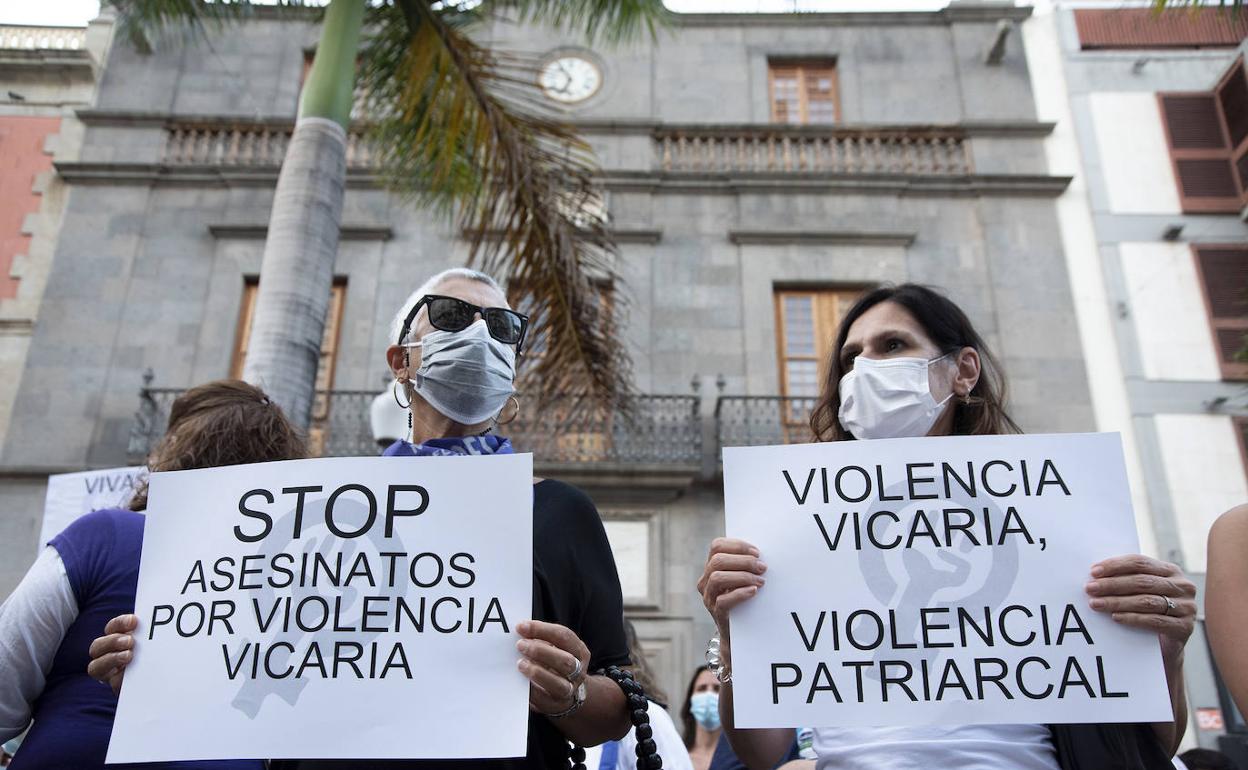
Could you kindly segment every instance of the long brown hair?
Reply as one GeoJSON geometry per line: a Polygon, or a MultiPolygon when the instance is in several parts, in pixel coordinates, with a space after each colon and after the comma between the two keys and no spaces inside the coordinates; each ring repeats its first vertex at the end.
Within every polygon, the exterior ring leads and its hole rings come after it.
{"type": "Polygon", "coordinates": [[[852,440],[853,436],[839,423],[840,396],[839,384],[842,377],[841,354],[849,329],[856,320],[872,307],[886,301],[893,302],[907,310],[917,321],[942,354],[952,353],[969,346],[977,351],[981,364],[980,377],[966,400],[954,400],[953,435],[989,435],[1022,432],[1006,411],[1007,383],[998,361],[963,311],[952,301],[931,287],[910,283],[900,285],[877,288],[859,299],[841,322],[827,365],[827,378],[809,421],[816,441],[852,440]]]}
{"type": "Polygon", "coordinates": [[[684,742],[687,749],[692,749],[696,738],[696,723],[691,710],[691,700],[697,680],[702,672],[710,670],[706,664],[696,667],[689,681],[685,697],[680,713],[684,742]]]}
{"type": "MultiPolygon", "coordinates": [[[[306,445],[299,431],[289,422],[280,408],[259,388],[239,380],[217,380],[190,389],[173,401],[166,433],[149,455],[147,465],[149,472],[184,470],[277,460],[298,459],[306,457],[306,445]]],[[[128,507],[137,512],[147,507],[148,485],[145,478],[139,485],[128,507]]]]}
{"type": "Polygon", "coordinates": [[[642,687],[647,698],[663,707],[668,705],[667,695],[659,685],[657,678],[649,664],[632,621],[625,618],[624,623],[625,636],[628,647],[631,664],[629,668],[635,679],[642,687]]]}

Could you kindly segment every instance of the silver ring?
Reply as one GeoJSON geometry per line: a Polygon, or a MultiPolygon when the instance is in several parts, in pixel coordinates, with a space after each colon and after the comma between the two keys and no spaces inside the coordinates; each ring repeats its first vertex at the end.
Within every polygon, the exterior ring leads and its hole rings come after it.
{"type": "Polygon", "coordinates": [[[1177,609],[1177,604],[1168,597],[1162,596],[1162,597],[1166,603],[1166,608],[1164,612],[1165,615],[1169,616],[1171,615],[1171,611],[1177,609]]]}
{"type": "Polygon", "coordinates": [[[575,667],[573,671],[565,677],[569,682],[575,683],[580,677],[583,671],[583,667],[579,658],[575,658],[575,667]]]}

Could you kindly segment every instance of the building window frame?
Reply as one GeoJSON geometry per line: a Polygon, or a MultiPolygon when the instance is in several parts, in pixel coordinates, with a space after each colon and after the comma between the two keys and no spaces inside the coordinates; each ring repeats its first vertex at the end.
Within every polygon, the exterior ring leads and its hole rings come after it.
{"type": "MultiPolygon", "coordinates": [[[[320,455],[324,448],[330,415],[331,397],[336,370],[337,359],[341,346],[341,339],[348,281],[345,276],[334,276],[331,288],[330,302],[327,311],[325,332],[319,354],[317,378],[308,437],[309,453],[314,456],[320,455]]],[[[258,293],[259,275],[248,275],[243,277],[244,285],[241,298],[230,367],[230,376],[235,379],[242,379],[258,293]]]]}
{"type": "Polygon", "coordinates": [[[803,57],[799,58],[769,57],[767,61],[769,113],[771,122],[793,125],[838,125],[842,118],[838,61],[836,57],[803,57]],[[787,71],[795,73],[797,84],[797,116],[787,115],[782,121],[777,114],[777,82],[779,74],[787,71]],[[830,100],[812,100],[809,78],[817,77],[822,70],[830,80],[830,100]],[[811,120],[811,101],[827,102],[831,104],[832,120],[811,120]]]}
{"type": "Polygon", "coordinates": [[[801,408],[804,402],[815,400],[826,382],[831,351],[841,322],[848,311],[871,286],[859,284],[775,284],[772,291],[776,334],[776,348],[779,389],[782,400],[781,415],[786,440],[791,441],[806,437],[809,432],[809,410],[801,408]],[[788,344],[790,320],[785,309],[786,299],[809,298],[812,323],[813,354],[790,353],[788,344]],[[791,392],[789,365],[790,361],[814,361],[816,392],[812,394],[795,394],[791,392]],[[834,305],[827,307],[830,300],[834,305]]]}
{"type": "Polygon", "coordinates": [[[1235,250],[1244,252],[1244,260],[1248,261],[1248,244],[1240,243],[1192,243],[1190,249],[1196,273],[1199,291],[1204,310],[1212,347],[1223,380],[1232,381],[1248,381],[1248,362],[1228,361],[1223,354],[1223,345],[1219,335],[1221,332],[1238,331],[1243,335],[1248,335],[1248,296],[1244,296],[1245,308],[1243,315],[1239,318],[1217,316],[1209,294],[1211,277],[1206,274],[1201,254],[1205,250],[1235,250]]]}

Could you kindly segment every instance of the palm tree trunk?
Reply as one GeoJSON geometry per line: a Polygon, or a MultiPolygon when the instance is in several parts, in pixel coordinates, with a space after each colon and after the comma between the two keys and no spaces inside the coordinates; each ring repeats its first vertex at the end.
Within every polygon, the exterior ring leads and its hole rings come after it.
{"type": "Polygon", "coordinates": [[[366,0],[331,0],[327,9],[316,56],[302,90],[298,119],[279,175],[266,240],[244,374],[246,380],[263,388],[300,428],[306,429],[310,420],[320,348],[328,308],[338,243],[346,170],[346,136],[353,96],[355,62],[366,0]]]}

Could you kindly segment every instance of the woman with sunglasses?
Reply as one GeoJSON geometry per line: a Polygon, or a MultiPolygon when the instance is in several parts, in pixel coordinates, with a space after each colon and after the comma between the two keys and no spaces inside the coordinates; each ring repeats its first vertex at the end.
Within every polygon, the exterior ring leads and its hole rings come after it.
{"type": "MultiPolygon", "coordinates": [[[[517,667],[530,682],[528,748],[523,759],[473,761],[472,767],[496,769],[567,767],[570,742],[586,747],[623,737],[632,727],[624,693],[612,680],[592,672],[630,662],[623,623],[622,595],[613,558],[598,512],[584,492],[562,482],[533,479],[533,619],[518,624],[517,667]]],[[[394,377],[393,396],[408,413],[409,435],[385,449],[385,456],[407,457],[512,453],[510,441],[492,432],[515,417],[520,405],[514,396],[516,362],[528,329],[528,318],[510,308],[502,288],[488,275],[459,267],[436,274],[408,298],[395,317],[385,358],[394,377]]],[[[430,768],[464,764],[432,761],[297,760],[271,762],[272,770],[395,768],[430,768]]],[[[115,689],[122,683],[118,665],[100,665],[100,673],[110,675],[115,689]]],[[[93,653],[108,654],[115,645],[104,636],[93,647],[93,653]]],[[[414,697],[437,699],[438,693],[415,693],[414,697]]]]}

